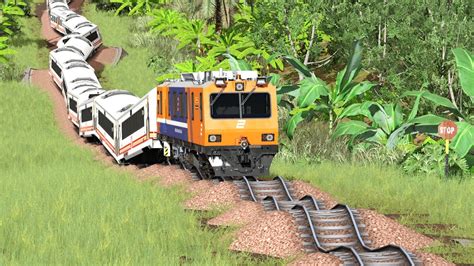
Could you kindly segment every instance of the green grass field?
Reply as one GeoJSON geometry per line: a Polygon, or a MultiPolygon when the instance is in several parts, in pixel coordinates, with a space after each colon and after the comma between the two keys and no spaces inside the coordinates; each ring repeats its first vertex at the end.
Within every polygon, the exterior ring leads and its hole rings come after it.
{"type": "MultiPolygon", "coordinates": [[[[309,164],[305,162],[287,163],[280,159],[276,159],[272,165],[271,172],[275,175],[280,175],[290,179],[299,179],[307,181],[312,184],[331,194],[340,202],[358,208],[371,208],[386,214],[408,214],[401,217],[400,222],[412,227],[416,224],[455,224],[455,229],[444,232],[417,229],[423,233],[472,238],[474,234],[474,205],[471,201],[474,197],[474,179],[470,178],[459,183],[459,179],[443,180],[434,176],[407,176],[399,168],[373,165],[367,166],[345,163],[340,164],[328,162],[324,162],[320,164],[309,164]]],[[[441,254],[448,252],[452,249],[460,250],[467,253],[461,256],[452,257],[448,253],[445,257],[460,263],[474,263],[474,248],[444,247],[431,250],[441,254]]]]}
{"type": "MultiPolygon", "coordinates": [[[[0,265],[63,264],[69,265],[124,264],[144,265],[149,264],[177,265],[184,262],[194,264],[232,265],[254,263],[251,257],[234,254],[226,250],[231,240],[230,235],[224,230],[211,231],[200,228],[199,215],[184,211],[180,204],[186,196],[178,189],[165,189],[155,185],[151,182],[139,183],[129,174],[105,167],[101,162],[95,161],[91,151],[74,145],[58,130],[53,117],[52,105],[46,95],[35,88],[20,84],[0,82],[2,104],[0,108],[0,151],[0,193],[1,197],[0,212],[0,265]]],[[[279,263],[276,261],[258,261],[262,263],[279,263]]]]}

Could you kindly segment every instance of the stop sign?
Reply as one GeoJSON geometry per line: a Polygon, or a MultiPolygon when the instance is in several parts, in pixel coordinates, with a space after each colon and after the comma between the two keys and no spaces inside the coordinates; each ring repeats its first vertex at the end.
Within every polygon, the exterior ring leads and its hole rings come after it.
{"type": "Polygon", "coordinates": [[[453,121],[447,120],[439,124],[438,129],[438,135],[444,139],[446,139],[450,140],[454,138],[458,130],[457,126],[453,121]]]}

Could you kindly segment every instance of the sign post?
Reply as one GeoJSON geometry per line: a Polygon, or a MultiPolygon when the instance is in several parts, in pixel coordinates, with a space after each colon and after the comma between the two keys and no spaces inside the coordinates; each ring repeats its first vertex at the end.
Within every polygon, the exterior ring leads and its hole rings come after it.
{"type": "Polygon", "coordinates": [[[449,172],[449,146],[450,140],[454,138],[458,130],[457,126],[453,121],[447,120],[439,124],[438,129],[438,135],[444,139],[445,139],[445,176],[447,179],[449,172]]]}

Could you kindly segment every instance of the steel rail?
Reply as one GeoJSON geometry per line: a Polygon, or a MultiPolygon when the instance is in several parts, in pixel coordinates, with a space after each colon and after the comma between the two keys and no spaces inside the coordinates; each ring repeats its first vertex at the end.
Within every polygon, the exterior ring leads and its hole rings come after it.
{"type": "Polygon", "coordinates": [[[373,252],[382,251],[389,249],[395,249],[401,252],[403,256],[404,256],[411,266],[414,266],[415,264],[413,260],[410,256],[406,251],[405,249],[399,246],[391,245],[389,245],[375,249],[373,249],[366,245],[365,242],[362,237],[356,221],[354,215],[352,211],[347,205],[339,204],[332,208],[333,209],[345,209],[345,211],[349,214],[352,225],[356,233],[356,235],[360,243],[365,250],[373,252]]]}
{"type": "Polygon", "coordinates": [[[246,176],[242,176],[244,177],[242,178],[247,186],[248,189],[251,197],[254,202],[257,202],[257,200],[253,192],[253,190],[251,186],[249,181],[246,176]]]}
{"type": "Polygon", "coordinates": [[[297,204],[296,206],[291,209],[301,209],[304,213],[308,222],[311,232],[313,239],[315,242],[317,249],[325,253],[335,252],[336,251],[344,249],[345,250],[349,250],[360,265],[364,265],[362,259],[358,253],[354,248],[345,246],[341,246],[334,249],[328,250],[322,247],[317,236],[317,234],[310,215],[307,209],[304,205],[301,205],[297,204]]]}
{"type": "Polygon", "coordinates": [[[280,212],[280,207],[278,202],[276,198],[273,196],[268,196],[264,198],[263,201],[263,202],[268,201],[270,201],[271,200],[275,206],[278,212],[279,210],[280,212]]]}
{"type": "Polygon", "coordinates": [[[300,200],[300,201],[309,200],[311,201],[315,209],[318,211],[320,210],[320,208],[315,198],[311,195],[307,195],[303,197],[300,200]]]}
{"type": "Polygon", "coordinates": [[[283,187],[287,197],[290,200],[288,201],[293,201],[293,199],[289,191],[285,181],[281,176],[278,176],[274,178],[274,180],[278,180],[282,185],[282,187],[283,187]]]}

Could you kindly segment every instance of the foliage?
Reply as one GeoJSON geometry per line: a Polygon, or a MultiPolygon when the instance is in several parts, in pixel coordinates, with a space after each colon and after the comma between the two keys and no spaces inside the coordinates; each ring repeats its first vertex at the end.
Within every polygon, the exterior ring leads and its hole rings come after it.
{"type": "Polygon", "coordinates": [[[282,0],[276,0],[274,1],[251,1],[251,3],[241,3],[239,6],[239,12],[235,16],[235,27],[255,42],[257,47],[273,53],[289,54],[298,59],[305,65],[312,65],[317,64],[321,54],[325,51],[327,46],[331,39],[320,27],[325,18],[323,14],[319,13],[315,9],[314,1],[282,0]]]}
{"type": "Polygon", "coordinates": [[[470,52],[461,48],[457,48],[452,50],[455,57],[458,72],[462,90],[470,98],[472,106],[474,103],[474,55],[470,52]]]}
{"type": "Polygon", "coordinates": [[[13,0],[8,0],[0,2],[0,36],[13,35],[16,30],[17,32],[20,28],[20,24],[18,22],[18,17],[25,16],[25,7],[27,7],[26,3],[20,0],[17,1],[13,0]]]}
{"type": "MultiPolygon", "coordinates": [[[[233,28],[229,28],[216,33],[214,25],[206,25],[204,21],[197,19],[189,19],[183,14],[171,9],[162,8],[155,10],[150,14],[154,17],[149,24],[152,32],[177,40],[179,44],[177,48],[186,50],[194,57],[183,62],[174,64],[176,71],[183,72],[217,70],[220,68],[240,68],[239,65],[232,63],[238,61],[229,61],[229,57],[239,61],[240,67],[244,61],[250,62],[246,69],[260,69],[267,64],[282,69],[283,65],[281,59],[275,58],[271,58],[267,52],[261,49],[257,49],[253,41],[247,37],[240,34],[233,28]]],[[[158,82],[168,78],[177,76],[172,73],[167,73],[157,78],[158,82]]]]}
{"type": "Polygon", "coordinates": [[[5,36],[6,37],[0,37],[0,63],[7,63],[8,61],[8,57],[6,56],[14,54],[15,52],[13,49],[9,48],[8,43],[9,37],[5,36]]]}
{"type": "Polygon", "coordinates": [[[161,6],[170,2],[169,0],[110,0],[111,4],[112,3],[120,4],[115,13],[117,15],[121,14],[123,12],[128,12],[128,15],[140,15],[145,14],[150,12],[156,8],[161,6]]]}
{"type": "Polygon", "coordinates": [[[8,56],[15,53],[13,49],[9,48],[9,43],[11,42],[11,38],[15,33],[20,31],[20,25],[18,21],[18,17],[26,16],[23,7],[27,7],[26,3],[22,1],[7,0],[0,3],[0,64],[8,63],[8,56]]]}
{"type": "MultiPolygon", "coordinates": [[[[437,175],[441,177],[444,176],[445,161],[444,144],[444,140],[435,141],[430,138],[427,138],[422,146],[415,152],[411,153],[403,163],[403,168],[407,173],[412,175],[416,174],[437,175]]],[[[461,156],[455,152],[451,152],[448,161],[450,175],[468,175],[469,169],[466,160],[461,156]]]]}
{"type": "Polygon", "coordinates": [[[456,105],[447,98],[424,91],[408,91],[401,96],[415,96],[418,103],[420,98],[423,98],[431,102],[437,106],[441,106],[447,109],[461,120],[456,122],[459,131],[453,140],[452,148],[462,157],[466,156],[470,151],[474,145],[474,116],[470,113],[474,104],[474,98],[470,95],[474,95],[474,80],[472,76],[474,72],[474,55],[463,49],[454,49],[453,52],[455,55],[458,70],[463,92],[470,97],[469,109],[467,109],[467,113],[463,113],[456,105]]]}
{"type": "Polygon", "coordinates": [[[295,106],[291,112],[291,117],[286,126],[287,135],[291,138],[295,131],[298,124],[306,117],[310,117],[314,116],[314,112],[322,112],[327,114],[329,118],[329,129],[331,133],[333,128],[342,118],[355,114],[352,113],[354,108],[357,104],[351,104],[356,98],[372,88],[374,84],[367,82],[358,82],[354,80],[360,70],[362,48],[358,40],[354,45],[353,51],[345,68],[337,74],[336,81],[333,86],[328,86],[325,82],[318,78],[302,63],[296,58],[289,56],[283,56],[296,70],[304,76],[297,87],[286,87],[289,89],[280,88],[277,94],[287,94],[290,98],[294,98],[296,102],[295,106]]]}
{"type": "Polygon", "coordinates": [[[368,121],[368,123],[356,120],[347,121],[339,124],[334,132],[333,137],[335,138],[346,135],[352,136],[351,142],[356,141],[366,141],[373,142],[385,145],[391,149],[395,148],[402,138],[406,142],[410,141],[409,136],[420,132],[426,132],[435,134],[437,125],[445,119],[441,117],[429,114],[427,115],[417,116],[420,98],[418,98],[409,115],[405,117],[399,104],[386,104],[382,105],[372,102],[366,102],[362,104],[356,104],[348,116],[363,115],[368,121]]]}

